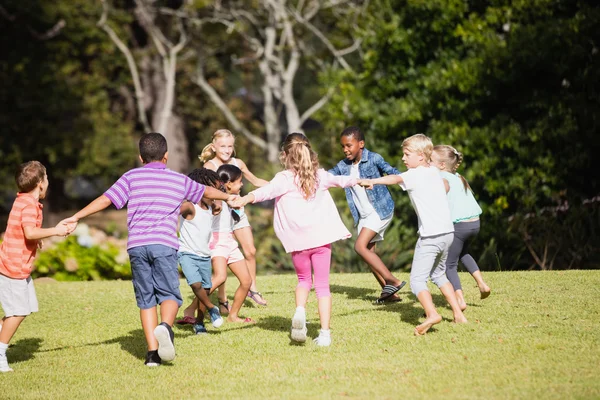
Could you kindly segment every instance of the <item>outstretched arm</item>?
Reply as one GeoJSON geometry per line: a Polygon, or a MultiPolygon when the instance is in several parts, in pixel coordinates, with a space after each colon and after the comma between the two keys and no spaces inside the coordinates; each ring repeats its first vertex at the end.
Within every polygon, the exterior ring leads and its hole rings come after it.
{"type": "Polygon", "coordinates": [[[364,187],[368,189],[372,189],[373,185],[378,184],[389,185],[400,184],[404,182],[403,178],[399,175],[386,175],[386,176],[374,179],[360,179],[358,182],[359,185],[364,187]]]}
{"type": "MultiPolygon", "coordinates": [[[[28,240],[38,240],[46,238],[53,236],[66,236],[74,230],[75,224],[66,222],[66,220],[59,222],[55,227],[51,228],[43,228],[32,226],[27,226],[23,227],[24,236],[28,240]]],[[[40,248],[42,247],[38,244],[40,248]]]]}
{"type": "Polygon", "coordinates": [[[250,183],[256,187],[261,187],[267,185],[269,182],[266,180],[257,177],[251,172],[250,171],[247,166],[242,160],[238,159],[237,159],[239,163],[241,171],[242,171],[243,175],[250,183]]]}
{"type": "Polygon", "coordinates": [[[81,219],[86,217],[90,215],[103,210],[112,204],[111,200],[107,196],[103,194],[98,197],[85,207],[71,217],[64,221],[77,223],[81,219]]]}

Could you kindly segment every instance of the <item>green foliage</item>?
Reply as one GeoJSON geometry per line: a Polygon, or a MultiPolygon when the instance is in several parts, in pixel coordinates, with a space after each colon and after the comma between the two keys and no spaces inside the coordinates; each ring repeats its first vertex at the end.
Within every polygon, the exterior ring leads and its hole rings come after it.
{"type": "MultiPolygon", "coordinates": [[[[452,144],[464,153],[466,169],[460,171],[470,182],[484,210],[481,234],[473,251],[480,252],[496,247],[502,265],[530,265],[532,260],[524,242],[511,236],[509,217],[535,213],[564,197],[575,205],[600,193],[600,182],[590,160],[600,149],[598,114],[600,93],[597,83],[600,73],[599,31],[595,28],[600,22],[600,7],[593,2],[581,1],[494,2],[472,3],[456,0],[420,1],[416,0],[374,1],[366,18],[370,21],[362,32],[365,56],[361,71],[355,74],[342,73],[332,78],[343,82],[330,104],[320,115],[330,136],[338,135],[345,125],[360,125],[367,134],[366,147],[381,153],[392,164],[398,164],[401,153],[401,140],[420,131],[429,135],[435,143],[452,144]],[[514,254],[524,257],[515,261],[514,254]]],[[[400,224],[411,224],[408,215],[412,212],[405,201],[398,200],[396,215],[400,224]]],[[[496,257],[486,257],[484,268],[496,269],[496,257]]],[[[408,251],[412,242],[400,239],[399,245],[408,251]]],[[[571,264],[560,262],[555,267],[566,268],[571,264]]]]}
{"type": "Polygon", "coordinates": [[[53,248],[39,252],[34,263],[35,268],[32,274],[33,278],[48,276],[60,281],[82,281],[112,279],[131,279],[131,271],[129,260],[120,263],[117,258],[121,250],[112,244],[108,243],[102,247],[98,246],[84,247],[79,245],[76,236],[70,236],[60,242],[53,248]]]}

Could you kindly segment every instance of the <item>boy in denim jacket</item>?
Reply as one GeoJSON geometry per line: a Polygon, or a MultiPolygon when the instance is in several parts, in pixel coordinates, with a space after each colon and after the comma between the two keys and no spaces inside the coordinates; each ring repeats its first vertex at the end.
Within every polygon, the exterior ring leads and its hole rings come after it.
{"type": "MultiPolygon", "coordinates": [[[[373,274],[382,288],[381,296],[377,299],[377,303],[388,301],[398,301],[396,294],[406,283],[394,277],[379,257],[375,252],[376,243],[383,240],[385,231],[391,222],[395,204],[387,187],[382,185],[375,186],[371,191],[357,185],[345,190],[346,196],[358,235],[354,248],[357,253],[369,266],[373,274]]],[[[364,148],[364,136],[358,127],[348,127],[341,133],[340,140],[342,148],[346,158],[342,160],[333,168],[328,171],[335,175],[349,175],[359,179],[372,179],[391,174],[400,175],[399,171],[384,160],[382,156],[364,148]]]]}

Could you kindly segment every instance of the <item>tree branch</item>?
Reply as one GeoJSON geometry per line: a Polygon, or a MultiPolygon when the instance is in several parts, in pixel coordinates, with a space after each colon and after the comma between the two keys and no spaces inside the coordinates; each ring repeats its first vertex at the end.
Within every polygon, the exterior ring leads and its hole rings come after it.
{"type": "Polygon", "coordinates": [[[108,34],[110,38],[124,55],[126,59],[132,78],[134,86],[138,113],[138,118],[143,127],[146,132],[150,132],[153,130],[147,119],[146,113],[144,108],[145,96],[141,83],[136,63],[130,50],[107,23],[108,7],[105,0],[101,0],[103,8],[103,11],[100,19],[97,24],[97,26],[104,30],[108,34]]]}
{"type": "Polygon", "coordinates": [[[267,150],[267,143],[261,138],[251,133],[235,116],[231,111],[227,105],[213,87],[209,84],[205,78],[201,60],[199,59],[196,77],[193,80],[204,92],[223,114],[228,121],[236,131],[240,132],[252,143],[256,145],[263,150],[267,150]]]}
{"type": "Polygon", "coordinates": [[[309,118],[316,112],[324,106],[330,99],[335,91],[334,88],[329,88],[326,94],[322,97],[314,104],[309,108],[301,115],[299,125],[302,126],[306,121],[309,118]]]}

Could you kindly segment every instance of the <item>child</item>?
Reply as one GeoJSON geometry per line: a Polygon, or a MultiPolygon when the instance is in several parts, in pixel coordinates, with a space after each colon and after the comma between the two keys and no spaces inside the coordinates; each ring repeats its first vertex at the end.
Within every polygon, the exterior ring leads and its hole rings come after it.
{"type": "Polygon", "coordinates": [[[463,155],[454,148],[446,145],[438,145],[433,148],[432,159],[432,164],[440,170],[442,177],[448,181],[449,187],[448,198],[452,220],[454,225],[454,239],[450,247],[446,264],[447,268],[446,273],[447,277],[452,284],[460,307],[463,311],[467,307],[464,297],[461,284],[457,270],[459,258],[476,281],[480,291],[481,300],[490,296],[491,290],[484,280],[477,264],[473,258],[468,252],[468,246],[473,237],[479,233],[480,227],[480,221],[479,216],[482,212],[468,183],[463,176],[459,175],[456,171],[463,159],[463,155]]]}
{"type": "MultiPolygon", "coordinates": [[[[229,130],[224,129],[220,129],[213,133],[213,138],[211,143],[205,146],[199,158],[201,162],[205,163],[204,167],[215,171],[222,165],[233,165],[240,168],[245,178],[256,187],[260,187],[266,185],[268,181],[258,178],[253,174],[249,170],[245,163],[240,159],[234,158],[235,150],[234,151],[235,137],[229,130]]],[[[233,228],[235,237],[242,247],[248,269],[251,275],[252,282],[247,296],[259,305],[266,306],[267,302],[257,288],[256,279],[256,249],[254,245],[253,234],[247,216],[242,208],[238,212],[240,216],[240,220],[236,222],[233,228]]],[[[227,310],[229,306],[227,300],[226,294],[223,286],[219,291],[219,297],[224,309],[227,310]]]]}
{"type": "Polygon", "coordinates": [[[275,233],[282,243],[286,252],[292,253],[292,259],[298,278],[298,284],[295,291],[296,301],[296,310],[292,320],[291,339],[298,342],[305,342],[307,333],[305,307],[312,284],[311,267],[314,272],[314,285],[318,300],[318,307],[321,325],[320,335],[314,341],[319,346],[329,346],[331,342],[330,328],[331,298],[329,283],[329,275],[331,259],[331,243],[351,236],[342,222],[328,189],[332,187],[350,187],[356,185],[358,179],[351,177],[337,177],[320,168],[317,154],[313,151],[307,138],[302,133],[292,133],[286,137],[280,159],[286,170],[278,173],[268,185],[258,189],[235,201],[233,205],[237,206],[275,199],[274,225],[275,233]]]}
{"type": "Polygon", "coordinates": [[[182,202],[186,199],[193,203],[197,203],[203,198],[223,200],[232,200],[233,198],[216,189],[199,184],[186,176],[166,168],[168,157],[167,140],[159,133],[147,133],[142,136],[139,142],[139,157],[144,166],[127,171],[102,195],[67,220],[73,222],[107,208],[111,203],[119,209],[127,205],[128,242],[127,246],[132,270],[132,281],[148,350],[145,365],[152,367],[160,365],[162,361],[172,361],[175,357],[174,337],[172,325],[182,300],[179,288],[179,278],[177,264],[177,250],[179,246],[177,235],[177,220],[182,202]],[[161,324],[157,318],[157,304],[160,305],[161,324]]]}
{"type": "MultiPolygon", "coordinates": [[[[179,231],[179,243],[178,260],[187,281],[199,301],[208,311],[213,327],[217,328],[221,326],[223,322],[218,308],[209,299],[208,294],[212,288],[211,275],[211,261],[209,245],[214,210],[212,202],[203,198],[199,204],[185,202],[181,205],[180,212],[182,216],[179,231]]],[[[220,186],[218,175],[213,171],[204,168],[193,170],[187,177],[207,187],[216,187],[220,186]]],[[[201,307],[198,307],[198,315],[193,327],[196,334],[207,334],[204,324],[204,314],[201,307]]]]}
{"type": "Polygon", "coordinates": [[[410,278],[411,289],[425,310],[426,320],[415,328],[414,335],[423,335],[434,325],[440,323],[442,318],[437,312],[427,287],[427,281],[429,277],[439,288],[452,308],[455,323],[463,323],[467,322],[457,302],[452,285],[445,276],[445,265],[449,249],[453,239],[454,230],[446,197],[446,190],[444,182],[437,168],[429,165],[433,147],[431,140],[423,134],[416,134],[404,140],[402,144],[404,154],[402,159],[408,169],[403,175],[390,175],[360,183],[369,188],[374,184],[399,184],[408,194],[418,217],[419,237],[415,248],[410,278]]]}
{"type": "MultiPolygon", "coordinates": [[[[212,229],[212,237],[209,245],[213,270],[213,288],[217,288],[223,284],[227,277],[227,265],[238,279],[240,284],[234,295],[234,300],[228,315],[228,321],[233,322],[255,323],[251,318],[239,318],[238,313],[246,297],[251,284],[251,277],[245,260],[234,237],[233,228],[235,222],[239,221],[239,216],[236,211],[230,210],[227,205],[223,203],[223,209],[221,213],[213,218],[212,229]]],[[[242,172],[237,166],[225,164],[219,167],[217,174],[226,192],[231,195],[238,195],[242,186],[242,172]]]]}
{"type": "Polygon", "coordinates": [[[41,228],[43,218],[42,205],[39,201],[45,198],[49,184],[44,166],[39,161],[31,161],[20,165],[15,177],[16,183],[19,191],[11,209],[3,242],[0,246],[0,300],[4,313],[0,327],[0,372],[9,372],[13,371],[8,364],[6,353],[10,341],[25,317],[38,310],[38,303],[34,286],[31,277],[32,267],[37,248],[42,248],[42,239],[53,236],[66,236],[75,228],[75,224],[68,224],[65,219],[53,228],[41,228]]]}
{"type": "MultiPolygon", "coordinates": [[[[347,200],[357,229],[358,235],[354,248],[357,253],[369,266],[373,274],[383,289],[376,303],[401,300],[395,295],[406,283],[394,277],[375,251],[376,243],[384,239],[384,234],[392,219],[395,204],[387,187],[379,186],[368,192],[361,186],[356,186],[345,189],[347,200]]],[[[358,127],[348,127],[342,133],[340,137],[342,148],[346,158],[342,160],[333,168],[328,171],[335,175],[348,175],[357,179],[371,179],[380,177],[386,174],[401,174],[398,170],[390,165],[378,154],[365,149],[364,136],[358,127]]]]}

